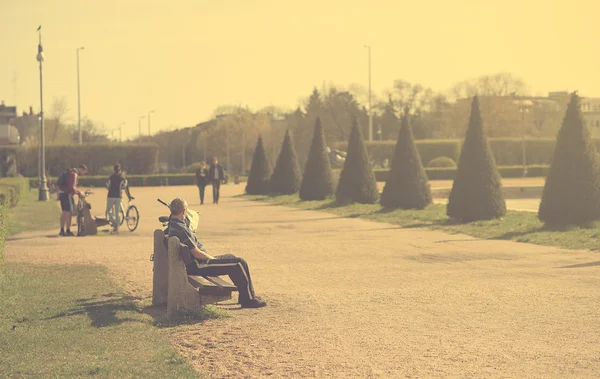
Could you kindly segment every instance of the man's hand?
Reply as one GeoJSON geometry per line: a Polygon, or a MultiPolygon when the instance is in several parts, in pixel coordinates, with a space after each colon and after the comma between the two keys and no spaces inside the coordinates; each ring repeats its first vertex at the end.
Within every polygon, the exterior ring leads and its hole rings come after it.
{"type": "Polygon", "coordinates": [[[201,250],[196,247],[191,252],[194,257],[200,260],[209,260],[214,259],[216,258],[201,250]]]}

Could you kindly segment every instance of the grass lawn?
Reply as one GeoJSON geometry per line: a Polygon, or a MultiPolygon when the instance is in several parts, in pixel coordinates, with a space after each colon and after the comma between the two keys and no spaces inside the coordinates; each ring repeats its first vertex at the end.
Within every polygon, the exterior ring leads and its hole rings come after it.
{"type": "Polygon", "coordinates": [[[60,209],[56,198],[56,194],[50,196],[50,200],[45,202],[38,201],[38,189],[33,189],[20,200],[16,207],[9,210],[8,232],[8,236],[28,231],[41,230],[48,230],[54,228],[58,234],[59,228],[60,209]]]}
{"type": "Polygon", "coordinates": [[[1,377],[71,377],[76,378],[92,376],[120,378],[140,377],[165,378],[192,378],[198,375],[172,348],[167,335],[159,328],[153,326],[154,320],[147,308],[139,308],[139,300],[121,293],[118,287],[108,279],[106,268],[91,265],[81,266],[70,265],[48,266],[7,263],[0,279],[0,369],[1,377]]]}
{"type": "Polygon", "coordinates": [[[539,220],[536,213],[531,212],[509,211],[504,218],[496,220],[467,223],[457,223],[446,216],[446,206],[441,204],[432,204],[424,210],[397,210],[389,211],[385,210],[378,204],[365,204],[337,205],[333,199],[322,201],[300,201],[297,195],[275,196],[261,196],[241,195],[246,199],[269,202],[275,205],[289,206],[309,210],[320,210],[344,217],[353,217],[366,219],[398,225],[408,228],[420,227],[441,230],[451,233],[461,233],[480,238],[509,240],[572,249],[583,249],[598,250],[600,246],[599,242],[600,230],[597,223],[587,228],[579,227],[574,227],[562,229],[547,229],[539,220]]]}

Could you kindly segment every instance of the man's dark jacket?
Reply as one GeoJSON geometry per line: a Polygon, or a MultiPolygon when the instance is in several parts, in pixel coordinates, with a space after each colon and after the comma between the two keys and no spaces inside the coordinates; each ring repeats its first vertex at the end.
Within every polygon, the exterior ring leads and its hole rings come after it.
{"type": "Polygon", "coordinates": [[[219,181],[223,181],[225,180],[224,171],[221,165],[219,164],[215,165],[211,164],[208,175],[208,180],[211,182],[215,181],[214,177],[215,175],[215,169],[218,169],[219,179],[219,181]]]}

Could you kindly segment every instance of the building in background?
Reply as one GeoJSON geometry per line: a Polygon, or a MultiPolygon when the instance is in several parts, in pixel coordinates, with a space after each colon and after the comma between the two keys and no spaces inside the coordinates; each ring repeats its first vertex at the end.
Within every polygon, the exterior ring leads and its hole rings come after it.
{"type": "Polygon", "coordinates": [[[15,125],[17,118],[17,113],[16,106],[6,106],[3,100],[0,104],[0,145],[20,144],[20,138],[19,133],[15,125]]]}

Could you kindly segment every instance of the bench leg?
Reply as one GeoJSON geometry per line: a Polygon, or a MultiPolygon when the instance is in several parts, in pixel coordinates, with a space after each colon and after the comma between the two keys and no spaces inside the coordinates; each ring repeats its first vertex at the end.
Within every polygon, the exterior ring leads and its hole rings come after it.
{"type": "Polygon", "coordinates": [[[202,308],[202,298],[199,292],[189,283],[185,266],[179,251],[180,247],[179,240],[175,237],[170,237],[168,243],[168,289],[167,312],[167,317],[168,321],[176,319],[179,313],[188,313],[194,316],[199,316],[202,308]]]}
{"type": "Polygon", "coordinates": [[[153,291],[152,304],[155,306],[167,305],[168,293],[168,278],[169,274],[168,269],[168,263],[167,250],[164,244],[164,232],[161,230],[155,230],[154,234],[153,275],[153,291]]]}

